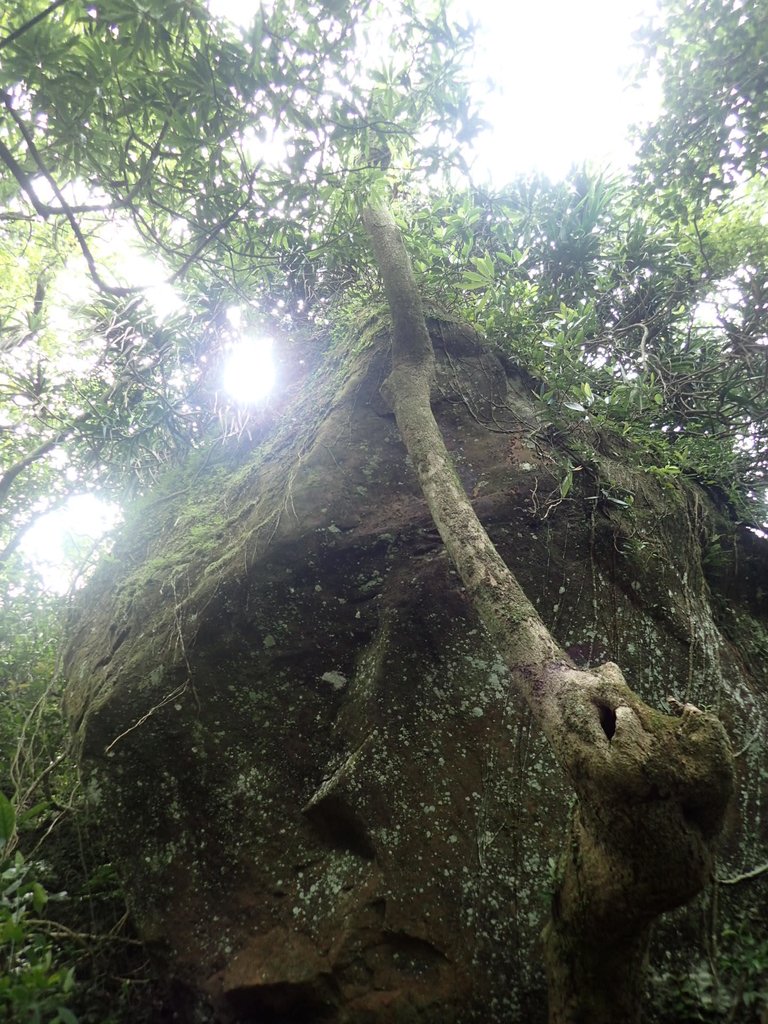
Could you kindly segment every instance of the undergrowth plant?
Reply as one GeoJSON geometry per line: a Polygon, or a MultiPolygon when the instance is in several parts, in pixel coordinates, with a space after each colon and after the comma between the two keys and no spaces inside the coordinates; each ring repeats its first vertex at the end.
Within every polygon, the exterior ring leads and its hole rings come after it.
{"type": "Polygon", "coordinates": [[[49,893],[44,883],[46,868],[41,861],[27,860],[18,849],[11,852],[16,835],[16,811],[10,800],[0,791],[0,964],[0,1012],[5,1020],[44,1024],[77,1024],[78,1017],[67,1007],[75,984],[75,967],[58,964],[57,952],[43,916],[50,901],[66,899],[66,892],[49,893]]]}

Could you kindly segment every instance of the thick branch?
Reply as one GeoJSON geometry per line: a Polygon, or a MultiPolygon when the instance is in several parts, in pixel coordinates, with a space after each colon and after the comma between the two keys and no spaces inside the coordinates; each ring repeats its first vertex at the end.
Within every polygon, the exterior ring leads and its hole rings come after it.
{"type": "Polygon", "coordinates": [[[68,424],[9,467],[0,477],[0,505],[4,502],[19,475],[54,449],[88,420],[87,414],[80,414],[68,424]]]}
{"type": "Polygon", "coordinates": [[[388,209],[370,206],[362,214],[383,281],[392,317],[392,371],[382,390],[391,405],[438,531],[488,632],[509,665],[518,671],[520,689],[541,717],[541,709],[530,671],[555,659],[568,662],[568,658],[555,643],[534,608],[496,550],[476,514],[458,478],[431,409],[430,390],[433,374],[434,356],[415,279],[400,233],[388,209]]]}
{"type": "MultiPolygon", "coordinates": [[[[46,218],[53,216],[67,216],[74,213],[104,212],[125,207],[125,203],[85,204],[69,205],[65,207],[55,206],[42,202],[35,193],[32,180],[18,162],[9,148],[0,139],[0,158],[6,165],[39,216],[46,218]]],[[[29,215],[15,214],[4,214],[4,219],[29,219],[29,215]]]]}
{"type": "MultiPolygon", "coordinates": [[[[166,120],[162,126],[155,141],[149,151],[149,156],[143,169],[123,198],[114,198],[106,203],[94,203],[68,204],[64,206],[55,206],[40,200],[34,190],[33,181],[20,165],[9,148],[0,139],[0,158],[6,165],[29,200],[38,216],[45,218],[56,216],[68,217],[72,214],[112,212],[118,210],[129,210],[137,217],[137,212],[133,207],[133,203],[150,178],[165,135],[171,122],[166,120]]],[[[0,215],[0,220],[32,220],[33,216],[27,213],[5,212],[0,215]]],[[[10,98],[6,94],[2,94],[7,107],[10,98]]],[[[31,138],[28,132],[24,136],[25,140],[31,138]]]]}
{"type": "Polygon", "coordinates": [[[385,291],[392,318],[392,356],[393,370],[402,366],[421,367],[431,377],[434,359],[431,341],[427,329],[419,292],[402,238],[392,215],[386,207],[370,205],[364,210],[363,221],[372,243],[377,264],[381,273],[385,291]]]}
{"type": "Polygon", "coordinates": [[[0,503],[4,502],[16,479],[20,474],[51,451],[73,431],[74,427],[70,427],[65,430],[59,432],[51,438],[40,444],[36,448],[6,470],[0,478],[0,503]]]}
{"type": "Polygon", "coordinates": [[[715,880],[722,885],[736,885],[746,881],[752,880],[767,872],[768,872],[768,862],[751,870],[732,877],[725,878],[719,877],[715,880]]]}
{"type": "Polygon", "coordinates": [[[34,512],[21,524],[15,527],[14,532],[4,547],[0,551],[0,570],[5,565],[18,548],[28,530],[39,520],[62,506],[69,498],[70,494],[64,494],[46,506],[34,512]]]}

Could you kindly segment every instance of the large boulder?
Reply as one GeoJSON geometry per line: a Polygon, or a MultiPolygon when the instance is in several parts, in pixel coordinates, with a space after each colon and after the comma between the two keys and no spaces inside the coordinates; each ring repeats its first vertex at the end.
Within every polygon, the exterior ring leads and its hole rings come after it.
{"type": "MultiPolygon", "coordinates": [[[[87,791],[113,850],[142,935],[158,943],[176,976],[205,999],[219,1021],[450,1022],[543,1022],[546,1004],[538,943],[569,808],[569,792],[473,613],[435,532],[379,387],[387,372],[386,338],[372,329],[334,348],[242,433],[236,445],[199,455],[137,506],[110,557],[77,602],[69,630],[67,712],[78,739],[87,791]]],[[[719,710],[739,750],[740,789],[723,849],[735,872],[766,858],[757,825],[767,783],[758,771],[768,710],[767,543],[717,510],[702,489],[642,471],[628,446],[582,422],[560,431],[541,420],[529,385],[501,356],[449,321],[431,322],[439,360],[434,406],[463,483],[496,544],[557,638],[580,665],[615,660],[644,700],[661,708],[667,695],[719,710]]],[[[657,938],[656,959],[698,956],[698,915],[681,911],[657,938]]]]}

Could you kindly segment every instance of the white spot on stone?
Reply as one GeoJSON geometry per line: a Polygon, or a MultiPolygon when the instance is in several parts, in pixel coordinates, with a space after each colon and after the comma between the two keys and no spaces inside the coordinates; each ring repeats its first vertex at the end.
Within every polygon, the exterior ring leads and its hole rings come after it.
{"type": "Polygon", "coordinates": [[[336,691],[343,689],[347,684],[347,679],[342,673],[335,671],[329,671],[322,675],[321,680],[330,684],[336,691]]]}

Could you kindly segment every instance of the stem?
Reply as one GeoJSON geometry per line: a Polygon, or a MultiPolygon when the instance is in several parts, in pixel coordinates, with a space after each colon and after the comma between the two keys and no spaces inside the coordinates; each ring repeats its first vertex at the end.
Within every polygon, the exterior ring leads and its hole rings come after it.
{"type": "Polygon", "coordinates": [[[434,522],[473,604],[498,649],[516,675],[516,681],[527,702],[538,712],[542,711],[532,679],[532,670],[554,660],[568,661],[499,554],[477,516],[459,480],[431,408],[430,389],[434,372],[434,354],[410,260],[391,212],[382,206],[368,206],[363,213],[363,221],[370,238],[392,316],[392,370],[381,391],[392,406],[400,433],[411,458],[434,522]]]}

